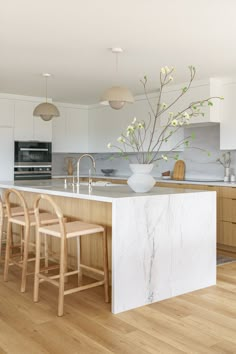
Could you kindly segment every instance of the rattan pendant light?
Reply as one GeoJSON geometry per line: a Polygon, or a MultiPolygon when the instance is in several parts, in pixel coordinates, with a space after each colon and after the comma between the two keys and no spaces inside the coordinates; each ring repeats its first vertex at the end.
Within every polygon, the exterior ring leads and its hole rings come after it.
{"type": "MultiPolygon", "coordinates": [[[[101,98],[100,103],[105,105],[109,104],[111,108],[118,110],[122,108],[125,104],[126,103],[132,103],[135,101],[131,92],[128,88],[120,86],[114,86],[105,91],[101,98]]],[[[112,48],[111,50],[116,56],[116,71],[118,74],[118,55],[123,52],[122,48],[112,48]]]]}
{"type": "Polygon", "coordinates": [[[58,109],[54,104],[47,102],[47,80],[51,75],[52,74],[45,73],[43,74],[42,74],[45,79],[46,102],[42,103],[35,107],[34,112],[33,110],[33,115],[41,117],[44,121],[50,121],[53,117],[57,117],[60,116],[59,110],[58,109]]]}

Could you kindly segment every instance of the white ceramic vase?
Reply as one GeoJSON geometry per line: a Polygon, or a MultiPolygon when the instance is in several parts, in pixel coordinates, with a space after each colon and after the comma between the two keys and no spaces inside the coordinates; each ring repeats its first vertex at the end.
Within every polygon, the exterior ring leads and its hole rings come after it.
{"type": "Polygon", "coordinates": [[[133,173],[129,178],[127,182],[129,186],[134,192],[145,193],[151,190],[155,184],[155,180],[150,174],[153,168],[153,164],[129,164],[130,168],[133,173]]]}

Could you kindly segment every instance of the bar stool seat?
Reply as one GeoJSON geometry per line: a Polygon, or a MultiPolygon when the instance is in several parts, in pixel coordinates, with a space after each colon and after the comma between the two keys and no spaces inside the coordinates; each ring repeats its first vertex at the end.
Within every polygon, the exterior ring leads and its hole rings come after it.
{"type": "MultiPolygon", "coordinates": [[[[32,274],[27,272],[27,266],[29,261],[35,260],[35,257],[28,259],[29,245],[35,247],[35,243],[30,241],[30,228],[36,226],[36,222],[35,215],[30,214],[30,210],[27,206],[24,198],[22,194],[18,191],[14,189],[8,189],[5,193],[5,197],[7,213],[7,236],[5,261],[4,270],[4,281],[8,281],[8,276],[9,266],[16,265],[22,268],[21,285],[21,292],[25,292],[26,288],[26,279],[27,275],[32,274]],[[24,236],[22,241],[23,249],[23,259],[17,260],[13,256],[10,251],[11,250],[12,228],[13,224],[23,227],[24,231],[24,236]],[[15,210],[16,213],[13,214],[14,210],[10,205],[10,195],[14,194],[16,198],[17,197],[21,205],[20,208],[24,209],[23,210],[23,215],[19,215],[20,209],[15,210]]],[[[42,220],[42,224],[52,224],[57,222],[57,216],[51,213],[43,212],[40,213],[42,220]]],[[[48,260],[45,261],[48,263],[48,260]]]]}
{"type": "MultiPolygon", "coordinates": [[[[66,238],[78,237],[80,236],[103,232],[104,230],[103,226],[91,224],[79,221],[72,221],[74,222],[69,222],[65,223],[65,226],[66,238]]],[[[39,232],[42,233],[57,237],[61,237],[61,229],[59,224],[54,224],[56,225],[51,225],[44,227],[39,227],[39,232]]]]}
{"type": "Polygon", "coordinates": [[[52,198],[46,195],[41,195],[36,198],[35,204],[35,213],[37,225],[36,230],[36,253],[35,272],[34,295],[34,302],[38,302],[39,298],[39,284],[44,281],[48,282],[59,288],[58,303],[58,316],[63,316],[64,308],[64,296],[70,294],[98,286],[104,285],[105,298],[105,302],[109,302],[108,285],[108,263],[107,240],[106,231],[103,226],[80,221],[64,222],[63,213],[52,199],[52,198]],[[80,237],[92,235],[97,233],[103,236],[103,270],[97,269],[78,263],[78,270],[68,272],[65,266],[67,263],[67,240],[73,238],[77,238],[77,246],[79,243],[80,237]],[[41,242],[40,238],[41,234],[51,237],[55,237],[60,239],[60,274],[50,276],[40,273],[40,246],[41,242]],[[79,286],[66,290],[65,289],[65,277],[76,274],[80,274],[80,267],[91,271],[103,276],[102,280],[93,282],[89,284],[79,286]],[[53,207],[54,211],[58,218],[58,224],[44,226],[41,218],[41,214],[39,214],[39,203],[42,199],[47,201],[53,207]]]}

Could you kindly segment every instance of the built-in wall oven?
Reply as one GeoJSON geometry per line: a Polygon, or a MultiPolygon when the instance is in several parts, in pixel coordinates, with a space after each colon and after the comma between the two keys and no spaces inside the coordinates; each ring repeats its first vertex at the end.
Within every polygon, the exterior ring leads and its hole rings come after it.
{"type": "Polygon", "coordinates": [[[15,141],[15,147],[14,170],[14,179],[17,180],[43,179],[51,179],[52,161],[52,151],[51,142],[27,141],[15,141]]]}

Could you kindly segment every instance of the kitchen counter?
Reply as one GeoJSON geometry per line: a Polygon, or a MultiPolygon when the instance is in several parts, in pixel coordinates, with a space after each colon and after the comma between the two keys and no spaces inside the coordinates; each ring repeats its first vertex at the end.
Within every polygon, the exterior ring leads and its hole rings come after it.
{"type": "MultiPolygon", "coordinates": [[[[108,232],[110,261],[109,266],[112,276],[112,312],[117,313],[213,285],[216,283],[216,193],[212,191],[200,191],[183,189],[155,187],[150,193],[141,194],[132,192],[127,186],[94,187],[90,194],[87,186],[81,186],[78,190],[72,186],[65,188],[63,181],[48,180],[50,181],[34,181],[0,182],[0,189],[15,188],[23,192],[30,208],[35,198],[35,193],[43,193],[51,195],[55,201],[62,209],[65,215],[79,218],[83,220],[101,224],[106,226],[108,232]]],[[[83,252],[88,251],[88,263],[91,259],[90,255],[96,253],[102,264],[102,257],[98,243],[93,246],[85,243],[82,247],[83,252]],[[92,251],[90,247],[95,247],[92,251]]],[[[75,259],[74,246],[67,247],[75,259]]]]}
{"type": "MultiPolygon", "coordinates": [[[[214,179],[214,177],[211,179],[203,178],[199,177],[199,180],[197,177],[195,178],[184,180],[180,180],[164,179],[160,176],[154,176],[156,182],[173,183],[182,184],[186,184],[207,185],[213,186],[228,187],[236,187],[236,182],[224,182],[223,179],[221,180],[214,179]]],[[[99,175],[100,174],[92,176],[92,178],[101,179],[101,180],[105,179],[120,180],[126,180],[131,176],[127,175],[119,175],[109,176],[99,175]]],[[[72,176],[64,175],[55,175],[51,178],[55,179],[60,178],[67,179],[72,178],[72,176]]],[[[88,177],[88,175],[84,174],[79,176],[81,177],[88,177]]]]}
{"type": "Polygon", "coordinates": [[[107,202],[111,202],[119,198],[129,198],[152,197],[160,195],[185,194],[192,193],[196,193],[197,191],[186,189],[185,190],[173,188],[165,188],[155,187],[148,193],[134,193],[127,185],[112,184],[104,186],[100,186],[95,184],[90,193],[88,186],[82,185],[78,187],[75,185],[68,184],[65,186],[63,181],[57,181],[53,180],[43,180],[21,181],[14,181],[0,182],[0,188],[13,188],[24,191],[36,193],[45,193],[50,195],[54,195],[66,197],[77,198],[100,201],[107,202]]]}

